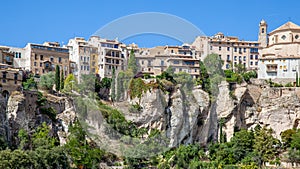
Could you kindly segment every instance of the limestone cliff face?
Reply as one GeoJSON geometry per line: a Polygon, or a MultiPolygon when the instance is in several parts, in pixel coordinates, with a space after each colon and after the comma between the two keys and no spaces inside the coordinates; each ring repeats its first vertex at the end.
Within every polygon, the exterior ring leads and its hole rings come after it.
{"type": "Polygon", "coordinates": [[[58,97],[50,95],[45,96],[47,100],[43,108],[52,107],[56,114],[56,118],[54,119],[50,117],[46,114],[41,111],[41,106],[37,105],[38,94],[37,92],[25,91],[23,93],[15,92],[9,97],[5,111],[6,117],[4,118],[6,129],[5,133],[3,133],[12,145],[16,145],[18,142],[17,138],[18,132],[22,128],[30,132],[36,129],[41,123],[46,122],[51,128],[52,135],[58,137],[61,143],[64,144],[65,140],[68,130],[68,125],[75,120],[75,113],[73,109],[72,101],[70,99],[63,97],[58,97]]]}
{"type": "Polygon", "coordinates": [[[262,126],[265,126],[274,130],[274,136],[280,139],[280,133],[285,130],[290,129],[294,127],[299,127],[300,114],[300,103],[299,99],[300,93],[300,88],[271,88],[262,82],[254,82],[253,84],[243,85],[238,85],[236,88],[234,93],[236,97],[236,99],[231,98],[229,94],[229,88],[227,84],[223,83],[220,87],[220,91],[218,98],[216,112],[217,110],[218,119],[223,118],[225,119],[225,123],[223,130],[226,134],[229,140],[232,136],[235,128],[244,128],[249,129],[254,127],[258,124],[262,126]]]}
{"type": "MultiPolygon", "coordinates": [[[[167,136],[170,140],[170,147],[176,146],[180,144],[184,144],[191,143],[199,141],[202,142],[206,142],[209,136],[207,136],[209,132],[209,122],[207,119],[209,112],[209,98],[208,94],[200,89],[196,88],[192,92],[188,93],[178,87],[172,94],[164,94],[160,89],[154,89],[150,92],[145,93],[141,99],[141,105],[143,108],[143,110],[137,114],[133,114],[128,111],[128,106],[120,103],[116,105],[125,115],[127,119],[133,121],[141,127],[149,128],[149,130],[154,129],[154,128],[165,132],[167,136]]],[[[135,99],[130,101],[131,104],[133,104],[139,100],[135,99]]]]}

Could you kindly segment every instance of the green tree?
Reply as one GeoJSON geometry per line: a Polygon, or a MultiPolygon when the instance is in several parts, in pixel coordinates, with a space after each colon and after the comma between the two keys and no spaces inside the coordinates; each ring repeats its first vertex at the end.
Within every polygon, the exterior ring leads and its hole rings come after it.
{"type": "Polygon", "coordinates": [[[29,136],[26,130],[24,129],[20,129],[18,133],[19,145],[19,149],[24,150],[28,148],[29,144],[29,136]]]}
{"type": "Polygon", "coordinates": [[[129,58],[128,63],[128,69],[133,72],[134,76],[138,71],[137,61],[135,57],[134,50],[132,50],[131,49],[129,58]]]}
{"type": "Polygon", "coordinates": [[[248,156],[252,153],[254,141],[254,134],[252,131],[248,131],[244,129],[243,129],[239,131],[234,133],[234,135],[231,139],[230,142],[232,143],[232,147],[234,156],[237,161],[241,161],[247,156],[248,156]]]}
{"type": "Polygon", "coordinates": [[[265,127],[264,127],[260,129],[256,129],[256,131],[254,135],[254,142],[253,149],[256,155],[257,162],[259,165],[260,166],[266,164],[264,163],[274,159],[278,152],[276,147],[278,147],[280,142],[272,136],[273,131],[271,130],[273,129],[268,129],[265,127]]]}
{"type": "Polygon", "coordinates": [[[40,87],[45,89],[48,90],[52,90],[53,88],[53,86],[55,82],[55,76],[54,72],[50,72],[46,74],[43,74],[40,78],[39,85],[40,87]]]}
{"type": "Polygon", "coordinates": [[[114,102],[116,99],[116,90],[115,85],[116,87],[116,80],[115,69],[113,66],[112,75],[111,90],[111,98],[114,102]]]}
{"type": "Polygon", "coordinates": [[[60,90],[63,90],[64,88],[64,74],[62,69],[60,77],[61,78],[60,81],[60,90]]]}
{"type": "Polygon", "coordinates": [[[298,72],[296,72],[296,87],[299,87],[299,83],[298,72]]]}
{"type": "Polygon", "coordinates": [[[295,133],[296,135],[296,130],[294,129],[289,129],[284,131],[280,134],[284,149],[285,148],[287,148],[291,146],[292,139],[294,135],[295,133]]]}
{"type": "Polygon", "coordinates": [[[212,96],[216,97],[218,95],[219,91],[218,86],[221,82],[225,80],[224,75],[223,68],[222,70],[223,62],[220,57],[216,54],[211,54],[207,56],[206,57],[204,60],[204,64],[206,68],[210,78],[210,86],[209,90],[212,95],[212,96]]]}
{"type": "Polygon", "coordinates": [[[61,79],[60,78],[60,69],[59,65],[56,65],[55,74],[55,80],[56,90],[57,92],[60,91],[60,86],[61,88],[60,83],[61,79]]]}
{"type": "Polygon", "coordinates": [[[207,92],[209,93],[211,92],[210,89],[210,82],[209,75],[205,66],[203,62],[200,59],[199,63],[200,67],[200,72],[199,77],[197,83],[199,85],[201,85],[202,89],[207,92]]]}
{"type": "Polygon", "coordinates": [[[79,168],[81,167],[84,168],[96,168],[101,160],[104,154],[104,152],[98,148],[96,147],[91,147],[88,143],[86,139],[86,133],[83,129],[79,121],[77,121],[71,125],[69,129],[70,133],[69,138],[68,136],[68,141],[65,147],[68,154],[71,158],[72,163],[76,165],[78,169],[79,168]]]}
{"type": "Polygon", "coordinates": [[[63,91],[66,92],[71,92],[73,90],[77,90],[77,81],[74,75],[73,74],[69,74],[66,78],[64,82],[64,86],[63,91]]]}
{"type": "Polygon", "coordinates": [[[37,84],[34,79],[34,77],[30,77],[30,78],[26,80],[26,81],[22,83],[24,91],[25,90],[37,89],[37,84]]]}

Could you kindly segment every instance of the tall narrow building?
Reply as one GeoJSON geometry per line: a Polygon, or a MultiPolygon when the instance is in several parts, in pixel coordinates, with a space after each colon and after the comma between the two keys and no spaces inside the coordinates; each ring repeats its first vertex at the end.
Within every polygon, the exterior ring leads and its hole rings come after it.
{"type": "Polygon", "coordinates": [[[259,25],[259,28],[258,41],[260,44],[260,46],[264,48],[268,46],[268,41],[267,26],[268,26],[265,20],[262,20],[259,25]]]}

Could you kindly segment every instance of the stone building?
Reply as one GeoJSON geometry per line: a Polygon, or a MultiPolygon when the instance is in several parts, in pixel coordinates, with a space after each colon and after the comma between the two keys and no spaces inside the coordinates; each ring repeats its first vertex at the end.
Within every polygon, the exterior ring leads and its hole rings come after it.
{"type": "Polygon", "coordinates": [[[260,47],[259,42],[255,41],[247,41],[241,40],[237,37],[230,36],[226,36],[220,32],[211,37],[205,36],[201,36],[196,38],[192,45],[195,46],[200,55],[199,59],[203,60],[207,55],[212,54],[217,54],[224,62],[223,69],[235,69],[236,65],[241,64],[247,69],[257,69],[258,63],[259,54],[258,52],[260,47]]]}
{"type": "Polygon", "coordinates": [[[141,72],[145,74],[158,75],[165,71],[168,67],[172,67],[175,73],[181,72],[185,72],[190,74],[194,78],[199,77],[199,59],[196,58],[197,53],[195,49],[189,45],[185,44],[181,46],[160,46],[152,48],[141,48],[137,54],[136,53],[136,58],[141,72]]]}
{"type": "MultiPolygon", "coordinates": [[[[61,48],[59,43],[55,42],[46,42],[43,44],[36,44],[28,43],[25,48],[26,52],[25,53],[25,59],[29,60],[30,65],[29,67],[29,71],[30,71],[35,75],[39,76],[49,72],[55,70],[56,65],[59,65],[61,71],[63,72],[64,76],[68,75],[70,70],[69,55],[69,50],[66,48],[62,47],[61,48]]],[[[29,65],[25,65],[26,68],[29,65]]]]}
{"type": "Polygon", "coordinates": [[[13,53],[9,51],[9,47],[0,47],[0,63],[10,65],[12,66],[13,65],[14,57],[14,53],[13,53]]]}
{"type": "MultiPolygon", "coordinates": [[[[258,75],[258,79],[272,79],[283,82],[295,82],[296,72],[300,73],[300,26],[299,26],[292,22],[288,22],[274,30],[269,33],[268,34],[266,39],[268,39],[266,47],[261,50],[260,53],[258,75]]],[[[262,20],[260,32],[267,31],[267,24],[262,20]]]]}
{"type": "Polygon", "coordinates": [[[0,64],[0,92],[6,97],[12,93],[14,91],[21,90],[23,77],[23,71],[20,69],[13,68],[11,65],[4,64],[0,64]]]}

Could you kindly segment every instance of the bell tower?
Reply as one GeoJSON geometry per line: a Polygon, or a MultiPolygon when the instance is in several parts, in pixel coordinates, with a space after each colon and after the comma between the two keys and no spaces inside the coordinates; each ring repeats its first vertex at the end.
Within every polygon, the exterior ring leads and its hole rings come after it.
{"type": "Polygon", "coordinates": [[[259,42],[261,47],[267,47],[268,43],[268,39],[267,28],[267,24],[265,20],[261,20],[260,25],[259,23],[259,27],[258,42],[259,42]]]}

